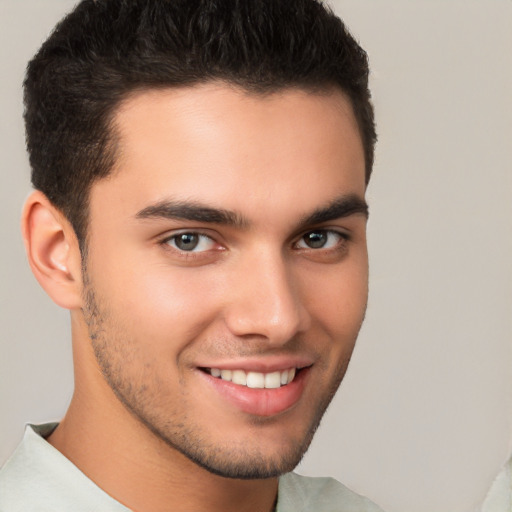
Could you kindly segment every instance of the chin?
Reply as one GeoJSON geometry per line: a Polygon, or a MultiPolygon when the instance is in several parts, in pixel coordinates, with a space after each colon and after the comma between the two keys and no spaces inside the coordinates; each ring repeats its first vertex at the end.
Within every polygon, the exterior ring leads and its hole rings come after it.
{"type": "Polygon", "coordinates": [[[298,465],[309,447],[322,415],[319,414],[298,432],[291,433],[283,424],[279,429],[279,417],[256,422],[242,438],[236,439],[227,432],[220,432],[220,439],[205,428],[193,428],[175,425],[166,431],[165,427],[160,429],[143,421],[168,447],[179,452],[192,462],[210,473],[226,478],[247,480],[275,478],[291,471],[298,465]],[[281,432],[276,435],[275,427],[281,432]],[[274,430],[273,436],[270,430],[274,430]]]}
{"type": "Polygon", "coordinates": [[[217,449],[214,454],[196,450],[187,453],[183,450],[179,450],[193,462],[202,468],[213,474],[226,478],[248,480],[275,478],[291,471],[298,465],[307,449],[309,442],[307,447],[299,446],[292,450],[286,453],[274,453],[268,456],[260,452],[250,452],[247,450],[236,452],[232,450],[228,453],[223,453],[217,449]]]}

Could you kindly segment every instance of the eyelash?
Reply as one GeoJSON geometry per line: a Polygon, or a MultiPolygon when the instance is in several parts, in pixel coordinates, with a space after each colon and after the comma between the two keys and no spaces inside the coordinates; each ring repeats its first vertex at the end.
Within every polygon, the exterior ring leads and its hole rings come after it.
{"type": "Polygon", "coordinates": [[[350,239],[349,235],[346,233],[341,231],[330,229],[319,229],[315,230],[311,230],[303,234],[295,244],[297,246],[301,242],[303,242],[306,236],[315,234],[316,235],[320,234],[330,236],[334,235],[339,238],[334,247],[318,247],[320,248],[307,247],[299,248],[299,249],[315,251],[335,251],[345,246],[350,239]]]}
{"type": "MultiPolygon", "coordinates": [[[[332,229],[322,228],[307,231],[300,236],[293,244],[294,248],[300,251],[327,252],[333,252],[343,250],[351,239],[350,235],[345,232],[332,229]],[[298,247],[298,244],[304,241],[305,237],[312,234],[333,235],[339,238],[334,247],[330,247],[326,248],[322,247],[317,248],[309,247],[298,247]]],[[[186,258],[199,257],[205,253],[209,253],[210,249],[199,251],[192,250],[188,251],[176,247],[172,247],[169,242],[177,240],[179,236],[188,235],[199,236],[198,245],[202,240],[207,239],[213,244],[217,243],[214,238],[207,234],[200,231],[189,230],[191,231],[181,231],[166,237],[160,241],[160,244],[166,248],[173,251],[181,256],[186,258]]],[[[219,251],[224,249],[222,247],[216,250],[219,251]]]]}
{"type": "MultiPolygon", "coordinates": [[[[197,255],[208,251],[209,250],[201,251],[193,251],[195,250],[188,251],[181,249],[176,246],[176,242],[180,236],[182,237],[186,235],[196,236],[199,238],[198,245],[206,239],[211,243],[214,244],[216,243],[214,239],[210,236],[206,234],[199,231],[181,231],[165,238],[160,242],[162,245],[175,251],[181,255],[188,257],[192,255],[197,255]],[[175,247],[170,246],[169,242],[175,240],[175,247]]],[[[192,248],[195,249],[196,245],[192,248]]]]}

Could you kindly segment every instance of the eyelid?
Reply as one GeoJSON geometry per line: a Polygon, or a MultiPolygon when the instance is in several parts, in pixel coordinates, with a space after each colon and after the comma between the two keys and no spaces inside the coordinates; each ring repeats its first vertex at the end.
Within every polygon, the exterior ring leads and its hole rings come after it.
{"type": "Polygon", "coordinates": [[[184,228],[179,228],[167,230],[164,234],[158,236],[157,238],[162,242],[166,241],[182,234],[186,234],[188,233],[207,237],[213,240],[216,240],[217,236],[211,232],[211,230],[203,228],[189,227],[182,227],[184,228]]]}
{"type": "MultiPolygon", "coordinates": [[[[217,245],[217,250],[221,250],[226,249],[225,242],[218,240],[223,238],[217,232],[211,233],[211,230],[203,228],[178,228],[174,230],[168,231],[163,235],[159,236],[157,240],[159,245],[166,246],[172,250],[181,254],[190,255],[194,254],[198,255],[204,252],[208,252],[207,250],[203,251],[184,251],[169,245],[168,242],[174,238],[182,234],[192,234],[207,238],[217,245]]],[[[345,241],[349,241],[353,238],[348,230],[339,226],[320,226],[318,227],[312,227],[302,231],[299,235],[294,237],[293,247],[296,248],[298,244],[307,234],[316,232],[331,233],[336,235],[345,241]]],[[[319,251],[323,248],[315,249],[306,247],[298,247],[299,249],[319,251]]]]}
{"type": "Polygon", "coordinates": [[[189,234],[196,235],[201,238],[207,238],[213,244],[218,246],[217,250],[224,249],[223,244],[218,242],[218,240],[209,233],[205,232],[205,230],[197,228],[181,228],[168,232],[163,236],[159,238],[159,245],[165,246],[179,254],[186,256],[197,255],[208,252],[215,249],[215,248],[199,251],[185,251],[176,247],[172,247],[169,242],[179,236],[185,234],[189,234]]]}
{"type": "Polygon", "coordinates": [[[335,228],[331,227],[320,227],[316,228],[312,228],[302,232],[296,239],[293,245],[300,250],[319,251],[330,251],[334,250],[347,242],[351,240],[351,236],[345,229],[338,227],[335,228]],[[341,239],[336,243],[335,247],[328,247],[326,248],[322,247],[318,248],[306,247],[298,247],[299,243],[303,240],[306,235],[311,233],[322,233],[333,234],[339,237],[341,239]]]}

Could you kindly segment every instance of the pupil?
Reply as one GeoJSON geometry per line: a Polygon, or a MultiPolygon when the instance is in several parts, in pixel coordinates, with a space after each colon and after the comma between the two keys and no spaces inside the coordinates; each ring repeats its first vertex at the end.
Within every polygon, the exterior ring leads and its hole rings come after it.
{"type": "Polygon", "coordinates": [[[196,248],[199,242],[199,238],[198,235],[190,233],[184,233],[177,237],[175,242],[177,247],[182,250],[187,251],[194,250],[192,249],[196,248]]]}
{"type": "Polygon", "coordinates": [[[324,232],[312,232],[306,235],[306,242],[309,247],[314,248],[320,248],[324,246],[327,241],[327,234],[324,232]]]}

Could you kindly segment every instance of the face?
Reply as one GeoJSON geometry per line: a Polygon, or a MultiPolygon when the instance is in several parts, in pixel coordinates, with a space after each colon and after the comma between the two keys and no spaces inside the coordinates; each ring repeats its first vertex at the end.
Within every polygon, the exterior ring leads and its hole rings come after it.
{"type": "Polygon", "coordinates": [[[115,117],[120,143],[116,168],[110,177],[95,182],[91,191],[84,316],[100,370],[121,403],[155,436],[211,472],[234,478],[263,478],[289,471],[298,463],[344,374],[364,315],[367,297],[366,215],[363,147],[350,104],[340,92],[313,94],[291,89],[263,97],[217,83],[189,88],[143,92],[128,99],[115,117]]]}

